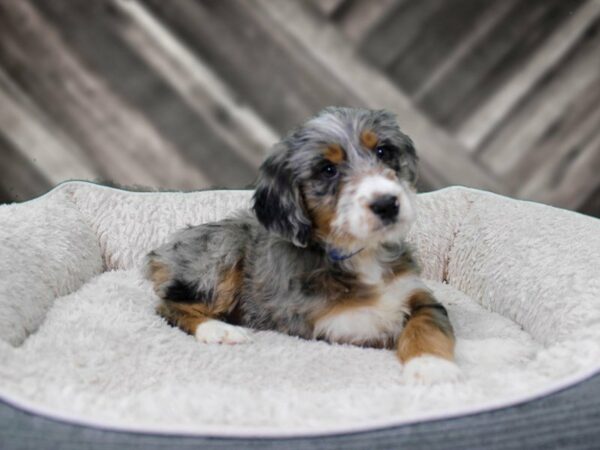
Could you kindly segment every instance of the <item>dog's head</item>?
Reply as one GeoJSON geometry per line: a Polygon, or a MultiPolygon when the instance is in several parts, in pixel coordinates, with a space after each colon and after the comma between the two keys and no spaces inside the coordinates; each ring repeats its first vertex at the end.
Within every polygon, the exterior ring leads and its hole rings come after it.
{"type": "Polygon", "coordinates": [[[386,111],[331,107],[325,109],[295,130],[274,146],[274,151],[262,165],[254,197],[254,209],[257,217],[264,227],[303,247],[313,240],[328,247],[350,252],[388,240],[401,238],[415,218],[414,193],[417,159],[411,139],[401,132],[394,115],[386,111]]]}

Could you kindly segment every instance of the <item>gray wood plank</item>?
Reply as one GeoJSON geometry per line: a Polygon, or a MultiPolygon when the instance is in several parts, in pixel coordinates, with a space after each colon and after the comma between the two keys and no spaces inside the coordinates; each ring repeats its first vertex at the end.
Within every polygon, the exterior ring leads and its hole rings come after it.
{"type": "Polygon", "coordinates": [[[582,3],[578,0],[531,0],[524,2],[518,2],[482,41],[481,40],[453,71],[449,72],[437,85],[419,100],[419,105],[439,123],[451,130],[455,130],[491,95],[504,84],[543,43],[548,36],[582,3]]]}
{"type": "Polygon", "coordinates": [[[347,3],[352,0],[309,0],[311,4],[325,16],[331,16],[335,14],[342,7],[344,3],[347,3]]]}
{"type": "Polygon", "coordinates": [[[465,58],[471,54],[481,40],[485,39],[513,7],[516,0],[507,0],[500,2],[490,2],[485,11],[474,26],[467,26],[469,32],[459,43],[433,71],[424,75],[424,80],[412,97],[417,104],[427,95],[441,83],[442,83],[449,73],[456,71],[465,58]]]}
{"type": "Polygon", "coordinates": [[[52,187],[52,183],[44,176],[36,161],[24,157],[3,134],[0,129],[0,166],[2,169],[0,180],[0,203],[6,203],[19,202],[27,200],[42,194],[52,187]]]}
{"type": "Polygon", "coordinates": [[[333,18],[334,22],[352,42],[357,43],[363,40],[367,34],[371,33],[376,26],[391,12],[393,8],[398,8],[400,3],[408,1],[409,0],[349,0],[345,3],[345,7],[338,11],[333,18]]]}
{"type": "Polygon", "coordinates": [[[20,88],[28,92],[33,100],[76,142],[97,165],[101,176],[121,183],[176,188],[190,188],[204,182],[201,173],[191,168],[179,158],[172,148],[140,114],[121,101],[77,59],[72,54],[65,43],[31,5],[25,1],[0,3],[0,63],[20,88]]]}
{"type": "Polygon", "coordinates": [[[444,2],[442,6],[421,22],[418,32],[403,51],[398,54],[389,66],[387,71],[394,81],[402,87],[403,91],[411,95],[420,90],[428,75],[435,72],[438,66],[442,65],[444,61],[452,51],[456,48],[487,12],[494,9],[496,2],[483,2],[479,0],[454,0],[450,2],[444,2]]]}
{"type": "MultiPolygon", "coordinates": [[[[561,141],[568,141],[571,134],[576,138],[580,132],[575,128],[570,129],[572,118],[578,118],[574,124],[584,123],[588,112],[578,113],[579,107],[585,111],[587,101],[597,95],[597,87],[600,82],[600,74],[597,69],[600,65],[600,34],[596,32],[588,32],[581,39],[574,52],[568,55],[554,70],[547,73],[542,83],[530,94],[493,135],[484,143],[484,147],[479,156],[480,160],[512,184],[524,181],[522,177],[543,169],[539,164],[544,155],[560,158],[564,146],[561,141]]],[[[597,21],[596,31],[600,26],[597,21]]],[[[597,104],[592,107],[597,109],[597,104]]]]}
{"type": "Polygon", "coordinates": [[[233,150],[228,142],[216,133],[214,129],[188,105],[172,87],[168,84],[130,47],[120,38],[119,30],[133,26],[128,16],[110,2],[97,0],[91,5],[86,2],[73,2],[69,0],[57,0],[50,2],[43,0],[33,0],[34,4],[56,27],[78,56],[120,99],[146,118],[165,140],[169,142],[182,159],[206,174],[211,186],[247,187],[254,180],[258,164],[250,165],[233,150]]]}
{"type": "Polygon", "coordinates": [[[35,161],[39,170],[49,182],[56,184],[66,180],[72,179],[95,180],[98,175],[94,164],[77,145],[61,132],[54,124],[31,100],[6,74],[1,68],[0,71],[0,129],[4,134],[5,138],[22,157],[30,161],[35,161]]]}
{"type": "Polygon", "coordinates": [[[590,0],[570,16],[566,22],[555,31],[538,51],[529,60],[525,61],[521,68],[492,96],[480,107],[471,113],[470,117],[462,124],[458,133],[459,138],[469,149],[476,150],[479,146],[500,122],[506,118],[511,112],[529,93],[544,76],[558,65],[563,63],[565,57],[580,41],[585,32],[595,23],[600,15],[600,1],[590,0]]]}
{"type": "Polygon", "coordinates": [[[144,0],[155,14],[164,22],[218,74],[240,98],[245,99],[253,109],[279,133],[286,132],[322,108],[329,105],[350,105],[357,104],[356,98],[339,84],[306,49],[302,49],[297,43],[266,15],[257,13],[252,3],[227,0],[194,3],[180,0],[165,2],[158,0],[144,0]]]}
{"type": "Polygon", "coordinates": [[[339,31],[314,15],[300,4],[293,2],[281,2],[271,3],[267,0],[255,0],[251,2],[261,8],[263,13],[275,19],[307,49],[311,49],[314,55],[329,71],[335,75],[340,85],[344,85],[358,96],[363,106],[375,108],[385,108],[397,113],[402,127],[413,137],[420,152],[424,176],[428,182],[437,187],[449,184],[460,184],[487,189],[498,192],[504,192],[504,186],[497,182],[494,177],[472,161],[458,143],[434,125],[420,112],[415,108],[410,100],[403,94],[384,76],[360,58],[339,31]]]}
{"type": "Polygon", "coordinates": [[[600,183],[589,197],[585,200],[579,210],[580,212],[596,217],[600,218],[600,183]]]}
{"type": "Polygon", "coordinates": [[[567,167],[575,151],[579,148],[597,132],[600,124],[600,75],[596,82],[589,85],[587,89],[582,89],[577,97],[573,98],[554,120],[549,122],[543,133],[507,174],[508,182],[513,184],[527,186],[535,177],[544,177],[551,179],[561,172],[563,167],[567,167]]]}
{"type": "MultiPolygon", "coordinates": [[[[564,166],[560,166],[560,170],[554,172],[550,178],[545,178],[543,184],[537,179],[524,187],[521,194],[524,198],[528,198],[566,208],[575,209],[581,208],[586,199],[592,194],[598,185],[598,176],[600,172],[600,132],[592,136],[587,136],[586,140],[580,143],[578,147],[572,149],[564,166]]],[[[600,128],[599,122],[596,129],[600,128]]]]}
{"type": "MultiPolygon", "coordinates": [[[[546,202],[571,209],[577,209],[583,204],[585,200],[600,182],[600,109],[585,108],[581,111],[582,115],[578,115],[580,122],[575,124],[565,138],[549,152],[527,179],[519,191],[520,196],[546,202]],[[589,115],[583,116],[587,110],[589,115]]],[[[596,91],[595,99],[597,103],[599,96],[596,91]]],[[[560,135],[559,125],[558,129],[553,131],[560,135]]],[[[538,156],[543,152],[539,151],[538,156]]]]}
{"type": "Polygon", "coordinates": [[[138,0],[114,0],[113,5],[129,19],[123,26],[117,28],[117,32],[148,65],[159,74],[200,117],[205,121],[207,126],[253,167],[258,167],[268,150],[277,140],[277,133],[251,109],[238,101],[229,87],[225,85],[213,70],[186,46],[143,5],[138,0]]]}
{"type": "Polygon", "coordinates": [[[399,55],[404,53],[422,30],[423,23],[430,17],[443,8],[446,2],[442,0],[424,0],[416,1],[412,0],[399,3],[389,11],[365,37],[358,47],[361,54],[378,68],[387,69],[396,61],[399,55]]]}

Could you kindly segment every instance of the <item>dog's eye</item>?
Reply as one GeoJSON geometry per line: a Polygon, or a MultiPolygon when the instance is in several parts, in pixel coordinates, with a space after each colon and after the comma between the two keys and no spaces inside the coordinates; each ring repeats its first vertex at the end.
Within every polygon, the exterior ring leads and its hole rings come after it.
{"type": "Polygon", "coordinates": [[[333,164],[325,164],[321,169],[321,173],[324,177],[329,178],[333,178],[337,175],[338,171],[336,166],[333,164]]]}
{"type": "Polygon", "coordinates": [[[385,162],[386,162],[390,161],[393,157],[394,153],[394,149],[393,146],[384,144],[376,147],[375,152],[378,158],[379,159],[385,162]]]}

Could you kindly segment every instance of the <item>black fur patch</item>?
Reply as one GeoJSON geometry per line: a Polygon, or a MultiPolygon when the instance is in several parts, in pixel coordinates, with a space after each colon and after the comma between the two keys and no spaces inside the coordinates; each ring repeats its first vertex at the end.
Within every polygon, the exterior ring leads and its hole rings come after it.
{"type": "Polygon", "coordinates": [[[207,303],[212,299],[213,294],[212,290],[208,292],[198,291],[197,285],[185,282],[181,280],[174,279],[166,290],[165,297],[166,300],[184,303],[200,303],[198,302],[207,303]]]}

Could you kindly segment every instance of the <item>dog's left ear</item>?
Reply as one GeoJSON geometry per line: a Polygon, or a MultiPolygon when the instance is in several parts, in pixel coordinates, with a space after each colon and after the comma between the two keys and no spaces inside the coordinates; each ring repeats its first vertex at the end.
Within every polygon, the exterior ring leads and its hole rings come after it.
{"type": "Polygon", "coordinates": [[[281,144],[275,147],[275,151],[260,167],[259,177],[253,199],[254,203],[253,208],[260,223],[268,230],[276,233],[300,247],[306,247],[312,232],[312,225],[305,208],[297,177],[288,163],[287,153],[281,144]]]}

